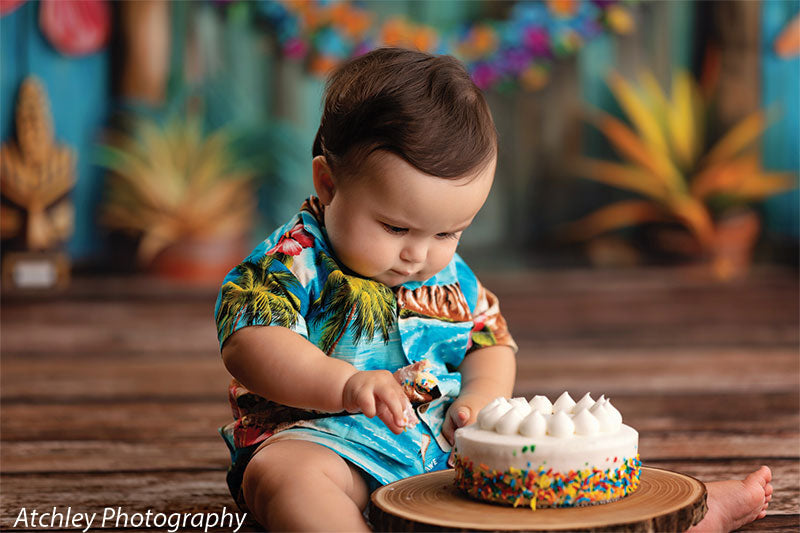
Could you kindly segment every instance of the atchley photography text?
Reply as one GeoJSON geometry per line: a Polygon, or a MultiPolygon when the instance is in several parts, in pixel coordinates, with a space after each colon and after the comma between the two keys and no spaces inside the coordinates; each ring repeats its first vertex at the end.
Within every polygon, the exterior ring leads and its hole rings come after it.
{"type": "Polygon", "coordinates": [[[153,531],[163,530],[172,533],[182,530],[201,531],[207,532],[211,529],[227,529],[235,533],[239,531],[246,519],[247,513],[233,512],[224,507],[218,512],[177,513],[155,512],[149,509],[144,511],[131,511],[118,507],[106,507],[100,512],[86,512],[75,510],[70,506],[65,508],[53,507],[42,510],[23,507],[18,512],[13,527],[28,529],[80,529],[85,533],[92,529],[113,528],[129,528],[153,531]]]}

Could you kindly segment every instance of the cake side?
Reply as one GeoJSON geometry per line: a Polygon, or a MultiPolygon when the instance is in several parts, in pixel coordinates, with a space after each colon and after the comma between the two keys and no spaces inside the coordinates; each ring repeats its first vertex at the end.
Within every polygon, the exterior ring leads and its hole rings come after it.
{"type": "Polygon", "coordinates": [[[512,467],[506,470],[494,470],[483,464],[476,465],[469,458],[456,454],[455,459],[455,485],[472,498],[512,506],[529,506],[533,509],[552,507],[573,507],[609,503],[620,499],[634,492],[639,486],[641,463],[638,456],[621,460],[620,468],[602,470],[595,468],[563,473],[541,466],[537,469],[519,469],[512,467]]]}
{"type": "Polygon", "coordinates": [[[456,431],[454,452],[456,473],[455,485],[473,498],[514,506],[549,507],[583,506],[614,501],[630,494],[638,488],[641,465],[638,452],[638,431],[624,424],[618,411],[603,397],[596,402],[587,393],[577,404],[565,393],[554,403],[540,395],[529,402],[523,398],[506,399],[498,398],[480,412],[477,423],[456,431]]]}
{"type": "Polygon", "coordinates": [[[547,435],[536,437],[528,437],[520,435],[504,435],[481,429],[474,424],[457,430],[455,440],[455,454],[467,457],[477,464],[500,465],[522,469],[529,469],[544,466],[560,472],[576,471],[589,467],[605,470],[618,468],[624,458],[635,457],[638,453],[638,431],[624,424],[615,432],[588,436],[575,435],[569,438],[560,438],[547,435]]]}

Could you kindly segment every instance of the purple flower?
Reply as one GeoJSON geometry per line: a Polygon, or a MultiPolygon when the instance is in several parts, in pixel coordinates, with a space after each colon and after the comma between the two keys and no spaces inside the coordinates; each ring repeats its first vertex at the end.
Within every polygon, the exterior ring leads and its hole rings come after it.
{"type": "Polygon", "coordinates": [[[534,55],[539,56],[549,56],[551,53],[550,36],[546,29],[541,27],[531,27],[526,30],[524,34],[523,41],[524,45],[531,50],[534,55]]]}

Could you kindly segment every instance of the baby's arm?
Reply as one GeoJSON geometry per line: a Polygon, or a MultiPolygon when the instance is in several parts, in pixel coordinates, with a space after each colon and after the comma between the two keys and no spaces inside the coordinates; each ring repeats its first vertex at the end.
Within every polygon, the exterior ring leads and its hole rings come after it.
{"type": "Polygon", "coordinates": [[[227,339],[222,349],[223,361],[229,372],[251,392],[285,405],[328,412],[361,412],[369,417],[377,415],[394,433],[401,433],[404,427],[404,409],[408,400],[400,385],[389,371],[360,371],[345,361],[329,357],[316,346],[295,332],[279,326],[255,326],[239,329],[227,339]]]}
{"type": "Polygon", "coordinates": [[[516,363],[513,349],[505,345],[495,345],[476,349],[467,355],[459,368],[462,375],[462,386],[460,395],[449,408],[443,424],[442,433],[449,442],[453,443],[453,434],[456,429],[474,422],[479,411],[493,399],[499,396],[509,397],[513,389],[516,371],[516,363]]]}

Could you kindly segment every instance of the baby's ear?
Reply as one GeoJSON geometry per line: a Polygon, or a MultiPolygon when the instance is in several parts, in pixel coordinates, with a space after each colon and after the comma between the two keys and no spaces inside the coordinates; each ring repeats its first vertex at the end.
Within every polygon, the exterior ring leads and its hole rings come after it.
{"type": "Polygon", "coordinates": [[[320,155],[313,158],[312,163],[312,174],[314,187],[318,197],[323,205],[329,205],[333,198],[335,191],[335,186],[331,169],[324,156],[320,155]]]}

